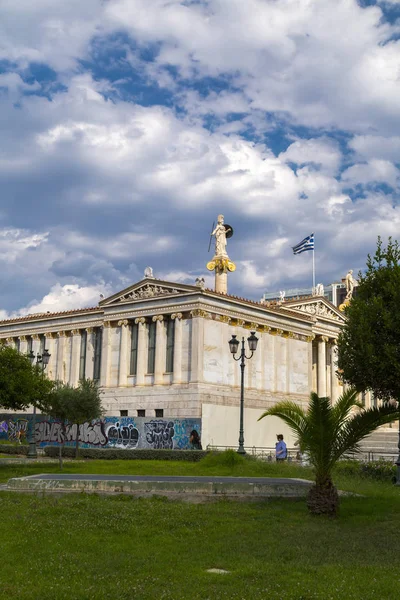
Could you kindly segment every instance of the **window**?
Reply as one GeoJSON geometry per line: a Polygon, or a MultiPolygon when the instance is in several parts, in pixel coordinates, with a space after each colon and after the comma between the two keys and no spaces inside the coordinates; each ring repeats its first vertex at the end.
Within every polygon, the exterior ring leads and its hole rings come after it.
{"type": "Polygon", "coordinates": [[[101,362],[101,357],[102,335],[102,327],[98,327],[94,329],[94,363],[93,380],[100,380],[101,362]]]}
{"type": "Polygon", "coordinates": [[[145,410],[143,409],[138,409],[137,412],[137,416],[139,417],[143,417],[147,416],[145,414],[145,410]]]}
{"type": "Polygon", "coordinates": [[[156,334],[156,323],[152,321],[149,325],[148,332],[148,362],[147,371],[150,375],[154,373],[155,363],[155,356],[156,334]]]}
{"type": "Polygon", "coordinates": [[[120,416],[123,417],[127,417],[128,415],[128,410],[120,410],[120,416]]]}
{"type": "Polygon", "coordinates": [[[166,358],[166,372],[173,372],[174,350],[175,321],[169,318],[166,324],[167,330],[166,358]]]}
{"type": "Polygon", "coordinates": [[[138,324],[132,324],[130,330],[131,328],[131,340],[130,363],[130,375],[137,375],[137,360],[138,338],[138,324]]]}
{"type": "Polygon", "coordinates": [[[80,356],[79,373],[79,380],[84,379],[86,376],[86,359],[87,337],[87,332],[85,329],[81,334],[80,356]]]}
{"type": "Polygon", "coordinates": [[[162,418],[164,416],[163,413],[163,409],[155,409],[155,414],[156,418],[162,418]]]}

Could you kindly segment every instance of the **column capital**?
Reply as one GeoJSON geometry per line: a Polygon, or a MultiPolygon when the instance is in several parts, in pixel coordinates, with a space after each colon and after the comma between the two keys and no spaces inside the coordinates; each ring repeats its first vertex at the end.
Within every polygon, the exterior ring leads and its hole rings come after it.
{"type": "Polygon", "coordinates": [[[34,334],[33,333],[32,338],[34,341],[39,341],[40,339],[39,334],[34,334]]]}
{"type": "Polygon", "coordinates": [[[223,323],[229,323],[232,319],[232,318],[226,315],[217,315],[215,319],[223,323]]]}
{"type": "Polygon", "coordinates": [[[156,315],[152,317],[152,321],[155,322],[162,322],[164,320],[164,316],[162,315],[156,315]]]}
{"type": "Polygon", "coordinates": [[[71,335],[74,336],[80,335],[80,330],[78,329],[72,329],[71,331],[71,335]]]}
{"type": "Polygon", "coordinates": [[[146,322],[146,318],[144,317],[139,317],[135,319],[135,324],[140,324],[144,325],[146,322]]]}
{"type": "Polygon", "coordinates": [[[53,332],[47,332],[45,335],[46,339],[54,339],[55,337],[55,333],[53,332]]]}
{"type": "Polygon", "coordinates": [[[263,325],[261,331],[265,333],[269,333],[271,331],[271,327],[267,325],[263,325]]]}
{"type": "Polygon", "coordinates": [[[92,334],[94,332],[94,328],[92,327],[88,327],[84,330],[88,333],[86,334],[92,334]]]}
{"type": "Polygon", "coordinates": [[[320,336],[319,341],[326,343],[329,342],[329,337],[327,336],[320,336]]]}
{"type": "Polygon", "coordinates": [[[103,327],[106,328],[111,328],[111,321],[108,320],[103,322],[103,327]]]}
{"type": "Polygon", "coordinates": [[[271,329],[270,333],[271,335],[280,336],[283,334],[283,330],[278,328],[274,329],[271,329]]]}
{"type": "Polygon", "coordinates": [[[22,342],[26,342],[27,340],[27,336],[25,335],[21,335],[20,337],[19,335],[19,340],[22,342]]]}
{"type": "Polygon", "coordinates": [[[58,337],[66,337],[66,331],[62,330],[63,331],[58,331],[57,334],[58,337]]]}
{"type": "Polygon", "coordinates": [[[183,316],[182,313],[178,312],[180,313],[174,313],[171,315],[171,319],[173,320],[177,319],[175,320],[181,320],[183,316]]]}
{"type": "Polygon", "coordinates": [[[14,338],[12,337],[7,337],[6,340],[7,343],[10,344],[14,343],[14,338]]]}
{"type": "Polygon", "coordinates": [[[190,312],[191,316],[195,318],[195,317],[206,318],[211,318],[211,314],[208,312],[204,310],[200,309],[195,309],[191,311],[190,312]]]}
{"type": "Polygon", "coordinates": [[[123,319],[125,320],[119,320],[118,322],[118,326],[120,327],[124,327],[128,326],[129,322],[127,319],[123,319]]]}
{"type": "Polygon", "coordinates": [[[316,337],[315,334],[310,334],[312,335],[306,336],[306,341],[308,342],[312,342],[314,341],[316,337]]]}

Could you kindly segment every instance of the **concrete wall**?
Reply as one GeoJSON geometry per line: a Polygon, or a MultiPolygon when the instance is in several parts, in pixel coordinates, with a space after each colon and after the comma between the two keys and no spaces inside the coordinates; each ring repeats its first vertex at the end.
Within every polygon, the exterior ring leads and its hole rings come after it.
{"type": "MultiPolygon", "coordinates": [[[[237,446],[239,435],[239,424],[240,414],[239,407],[208,404],[202,404],[202,443],[204,448],[208,444],[220,446],[237,446]]],[[[261,409],[245,408],[244,413],[244,434],[245,446],[267,447],[274,448],[277,434],[283,434],[288,447],[293,447],[295,439],[289,428],[278,417],[267,417],[258,423],[257,419],[265,411],[261,409]]]]}
{"type": "MultiPolygon", "coordinates": [[[[104,417],[106,418],[81,425],[79,429],[79,438],[81,447],[107,448],[111,447],[132,449],[139,448],[164,449],[188,449],[190,433],[195,428],[201,436],[201,419],[161,419],[121,417],[104,417]]],[[[24,442],[30,438],[32,419],[32,414],[1,414],[0,419],[0,439],[14,442],[20,439],[24,442]]],[[[60,422],[43,415],[36,415],[35,440],[40,447],[48,445],[56,445],[62,441],[62,431],[60,422]]],[[[73,447],[76,441],[77,425],[69,425],[66,430],[65,444],[73,447]]]]}

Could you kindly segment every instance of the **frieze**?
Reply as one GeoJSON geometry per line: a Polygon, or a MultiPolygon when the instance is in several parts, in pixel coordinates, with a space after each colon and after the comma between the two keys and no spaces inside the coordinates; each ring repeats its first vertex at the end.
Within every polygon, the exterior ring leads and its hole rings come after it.
{"type": "Polygon", "coordinates": [[[319,301],[318,302],[303,304],[295,306],[290,305],[290,310],[298,311],[312,315],[312,316],[329,318],[337,321],[341,321],[341,318],[323,302],[319,301]]]}
{"type": "Polygon", "coordinates": [[[181,293],[175,288],[169,288],[164,286],[160,286],[147,284],[139,288],[119,297],[115,302],[127,302],[133,300],[139,300],[163,296],[174,295],[181,293]]]}

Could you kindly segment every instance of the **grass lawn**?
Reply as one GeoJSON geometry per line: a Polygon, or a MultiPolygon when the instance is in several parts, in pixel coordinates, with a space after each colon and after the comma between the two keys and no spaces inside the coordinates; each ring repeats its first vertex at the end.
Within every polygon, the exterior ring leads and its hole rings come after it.
{"type": "MultiPolygon", "coordinates": [[[[396,561],[400,548],[400,490],[389,484],[342,478],[338,483],[342,489],[357,491],[365,496],[343,498],[339,520],[329,520],[308,516],[304,501],[277,500],[254,504],[221,501],[217,503],[195,505],[158,499],[135,499],[126,496],[106,497],[79,494],[56,497],[27,495],[4,492],[0,493],[1,522],[0,598],[25,600],[118,599],[227,599],[342,600],[397,599],[400,594],[400,572],[396,561]],[[207,574],[209,568],[226,569],[228,574],[207,574]]],[[[295,476],[310,477],[311,471],[287,464],[268,464],[249,463],[234,465],[148,461],[94,461],[66,463],[64,472],[86,473],[295,476]]],[[[58,472],[58,466],[42,464],[0,466],[2,481],[12,476],[40,472],[58,472]]]]}

